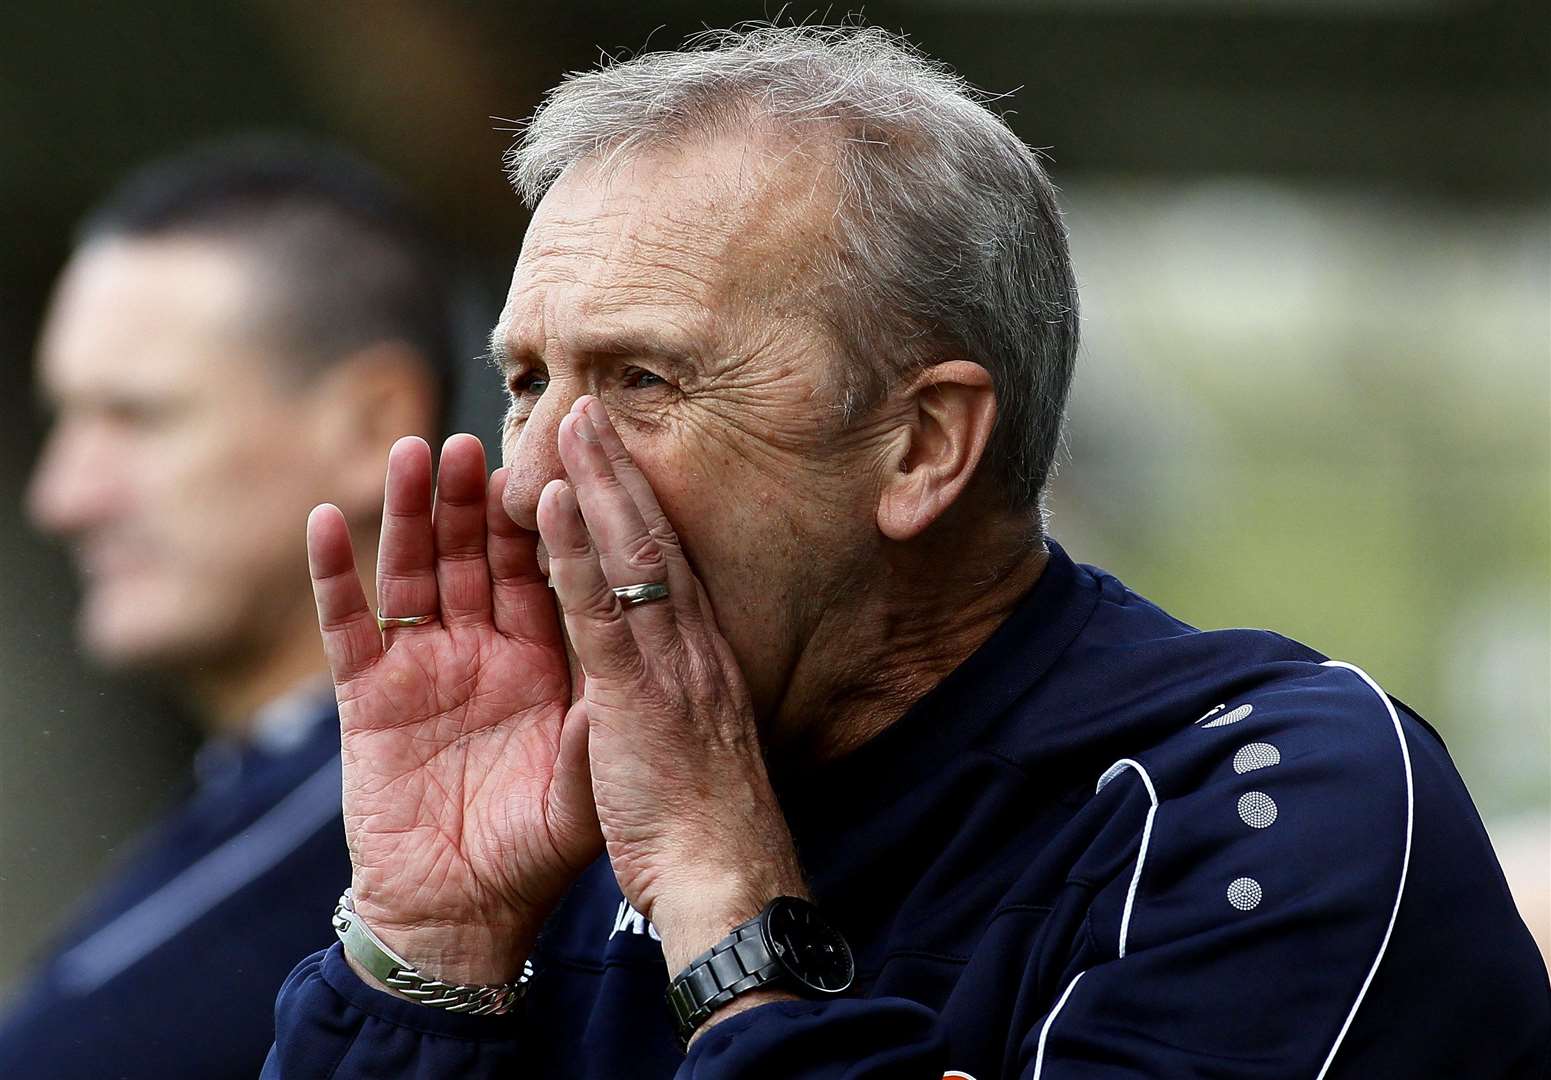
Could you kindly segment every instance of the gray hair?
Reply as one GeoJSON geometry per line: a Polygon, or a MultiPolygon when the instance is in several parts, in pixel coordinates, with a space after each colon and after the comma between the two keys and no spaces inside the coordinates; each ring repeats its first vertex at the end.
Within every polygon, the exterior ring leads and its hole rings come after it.
{"type": "Polygon", "coordinates": [[[1056,457],[1078,341],[1076,287],[1055,192],[1036,155],[959,75],[878,27],[759,25],[697,35],[682,51],[650,53],[568,76],[541,104],[507,157],[512,182],[531,208],[570,165],[585,159],[616,162],[661,144],[688,141],[752,121],[801,138],[813,133],[835,141],[834,171],[839,191],[834,250],[825,254],[825,282],[817,283],[820,311],[851,359],[841,399],[848,420],[877,403],[893,385],[919,368],[955,355],[984,365],[993,378],[999,414],[988,448],[988,464],[1013,510],[1029,512],[1038,529],[1041,495],[1056,457]]]}

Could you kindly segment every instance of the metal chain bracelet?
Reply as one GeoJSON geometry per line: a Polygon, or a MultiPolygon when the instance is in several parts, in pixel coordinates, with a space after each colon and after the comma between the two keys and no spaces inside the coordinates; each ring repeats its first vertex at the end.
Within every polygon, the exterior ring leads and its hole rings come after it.
{"type": "Polygon", "coordinates": [[[336,906],[332,920],[334,930],[348,955],[384,984],[420,1004],[453,1012],[479,1016],[496,1016],[509,1012],[521,1002],[533,973],[531,962],[525,960],[521,976],[513,983],[473,985],[449,983],[423,975],[377,937],[355,912],[351,890],[346,889],[336,906]]]}

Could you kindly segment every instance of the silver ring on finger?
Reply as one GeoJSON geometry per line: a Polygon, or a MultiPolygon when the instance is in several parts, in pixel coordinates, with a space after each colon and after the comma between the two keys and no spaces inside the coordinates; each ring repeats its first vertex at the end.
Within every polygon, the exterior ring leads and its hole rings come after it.
{"type": "Polygon", "coordinates": [[[648,582],[633,585],[613,587],[611,591],[618,597],[623,607],[627,608],[667,598],[670,592],[666,583],[648,582]]]}

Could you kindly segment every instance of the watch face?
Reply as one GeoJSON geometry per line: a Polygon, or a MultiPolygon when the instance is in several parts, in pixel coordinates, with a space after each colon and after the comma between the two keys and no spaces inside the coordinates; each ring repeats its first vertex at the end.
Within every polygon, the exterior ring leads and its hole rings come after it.
{"type": "Polygon", "coordinates": [[[811,990],[823,994],[839,994],[850,988],[855,972],[851,951],[843,936],[827,923],[812,904],[794,898],[784,897],[772,902],[763,925],[767,946],[792,977],[811,990]]]}

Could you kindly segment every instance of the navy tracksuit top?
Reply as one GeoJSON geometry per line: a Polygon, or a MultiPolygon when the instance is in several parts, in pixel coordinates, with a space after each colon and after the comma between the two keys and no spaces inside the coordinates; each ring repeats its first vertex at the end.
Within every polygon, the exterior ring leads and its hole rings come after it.
{"type": "Polygon", "coordinates": [[[989,641],[885,733],[845,759],[780,785],[780,795],[816,899],[853,944],[859,971],[856,992],[841,1000],[767,1003],[716,1025],[683,1057],[663,999],[667,976],[653,929],[624,903],[606,860],[592,867],[549,921],[534,957],[537,973],[521,1013],[497,1019],[451,1015],[375,992],[352,975],[337,945],[302,962],[276,1002],[277,1040],[263,1075],[269,1079],[620,1078],[1047,1078],[1527,1078],[1551,1077],[1551,987],[1464,787],[1436,733],[1360,671],[1267,631],[1195,631],[1053,545],[1050,564],[1029,596],[989,641]]]}
{"type": "Polygon", "coordinates": [[[297,956],[332,941],[328,917],[351,871],[340,816],[339,724],[331,696],[322,701],[311,695],[284,746],[214,744],[202,753],[204,779],[169,816],[145,836],[59,933],[47,958],[16,991],[10,1010],[0,1018],[0,1077],[4,1080],[252,1080],[274,1038],[272,1002],[297,956]]]}

